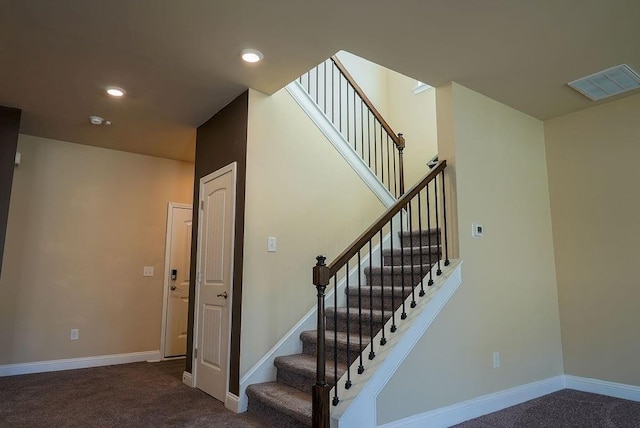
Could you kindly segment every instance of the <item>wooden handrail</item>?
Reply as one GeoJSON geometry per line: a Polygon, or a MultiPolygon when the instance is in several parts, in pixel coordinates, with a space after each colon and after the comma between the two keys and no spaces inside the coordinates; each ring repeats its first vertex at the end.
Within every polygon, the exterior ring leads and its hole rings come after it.
{"type": "Polygon", "coordinates": [[[336,56],[332,56],[331,59],[336,66],[354,89],[359,96],[364,102],[372,113],[392,139],[396,147],[400,147],[404,148],[404,142],[391,128],[373,104],[372,102],[366,95],[362,89],[357,83],[353,77],[347,70],[340,60],[336,56]]]}
{"type": "Polygon", "coordinates": [[[416,195],[446,167],[446,159],[438,163],[422,180],[415,185],[406,193],[391,207],[371,226],[364,232],[332,262],[323,269],[314,270],[314,281],[316,278],[324,282],[328,283],[330,277],[334,275],[371,239],[398,213],[409,204],[412,198],[416,195]]]}

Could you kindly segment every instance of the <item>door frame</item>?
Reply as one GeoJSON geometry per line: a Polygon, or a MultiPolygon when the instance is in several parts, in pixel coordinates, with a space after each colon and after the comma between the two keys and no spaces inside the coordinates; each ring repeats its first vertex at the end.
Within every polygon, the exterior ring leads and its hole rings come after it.
{"type": "Polygon", "coordinates": [[[161,332],[160,360],[174,359],[183,357],[165,358],[166,336],[166,327],[168,306],[170,275],[170,268],[171,240],[173,224],[173,208],[185,209],[189,209],[193,211],[193,206],[189,204],[170,202],[169,201],[167,211],[167,223],[165,245],[164,276],[163,283],[163,300],[161,332]]]}
{"type": "Polygon", "coordinates": [[[233,195],[231,221],[231,253],[229,256],[230,270],[230,277],[228,305],[229,311],[229,330],[227,340],[228,344],[227,349],[227,358],[225,394],[225,406],[229,409],[233,410],[233,406],[230,402],[229,382],[231,343],[232,319],[234,276],[235,234],[237,191],[237,162],[234,161],[226,166],[219,169],[201,178],[199,182],[198,223],[196,262],[195,295],[195,307],[193,323],[193,335],[194,339],[192,345],[192,386],[197,389],[197,364],[195,351],[199,342],[199,334],[198,327],[199,321],[201,270],[202,238],[202,231],[203,223],[201,220],[201,214],[204,201],[204,184],[225,174],[231,172],[232,176],[232,185],[233,195]]]}

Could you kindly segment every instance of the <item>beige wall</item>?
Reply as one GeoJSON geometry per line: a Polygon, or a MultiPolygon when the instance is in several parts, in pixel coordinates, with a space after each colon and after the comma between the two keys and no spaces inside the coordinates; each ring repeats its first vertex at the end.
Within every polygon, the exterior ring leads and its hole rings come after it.
{"type": "Polygon", "coordinates": [[[640,252],[640,200],[638,186],[640,179],[638,164],[640,157],[640,94],[547,121],[545,128],[554,237],[565,369],[567,374],[640,386],[640,370],[638,364],[640,353],[638,302],[640,302],[640,288],[638,284],[637,259],[640,252]]]}
{"type": "Polygon", "coordinates": [[[410,188],[414,184],[428,172],[427,163],[438,152],[436,115],[435,88],[414,95],[413,90],[417,83],[416,80],[344,51],[336,54],[395,132],[404,134],[407,144],[404,153],[405,179],[406,188],[410,188]]]}
{"type": "Polygon", "coordinates": [[[387,70],[387,69],[379,65],[345,51],[339,51],[336,55],[366,94],[381,114],[386,118],[388,114],[387,70]]]}
{"type": "Polygon", "coordinates": [[[0,364],[18,363],[155,350],[159,350],[163,288],[163,268],[167,202],[190,203],[192,196],[193,164],[21,135],[17,150],[22,153],[22,163],[15,170],[8,226],[8,233],[0,289],[0,364]],[[143,266],[155,266],[155,277],[141,277],[143,266]],[[79,341],[70,341],[71,328],[79,328],[79,341]]]}
{"type": "Polygon", "coordinates": [[[542,122],[458,85],[438,89],[438,114],[451,115],[447,118],[438,118],[438,123],[452,127],[444,132],[442,144],[453,143],[453,147],[441,147],[441,153],[453,154],[449,161],[457,183],[457,210],[460,228],[459,249],[463,263],[463,282],[457,292],[378,397],[378,423],[384,423],[501,390],[562,374],[563,368],[544,143],[542,122]],[[485,225],[485,236],[481,239],[471,237],[471,225],[474,221],[485,225]],[[492,354],[495,350],[501,353],[501,368],[492,369],[492,354]]]}
{"type": "Polygon", "coordinates": [[[316,255],[323,254],[330,260],[335,257],[383,212],[383,206],[284,89],[270,96],[251,90],[249,100],[243,290],[241,356],[241,377],[249,369],[309,311],[315,303],[315,289],[310,279],[316,255]],[[269,254],[266,250],[269,235],[277,238],[277,252],[269,254]]]}
{"type": "Polygon", "coordinates": [[[415,79],[410,78],[393,71],[387,69],[388,115],[387,120],[395,131],[404,135],[406,142],[406,147],[404,151],[405,181],[407,189],[428,173],[427,162],[438,153],[436,109],[436,92],[434,88],[429,89],[418,94],[414,94],[413,90],[417,83],[415,79]]]}

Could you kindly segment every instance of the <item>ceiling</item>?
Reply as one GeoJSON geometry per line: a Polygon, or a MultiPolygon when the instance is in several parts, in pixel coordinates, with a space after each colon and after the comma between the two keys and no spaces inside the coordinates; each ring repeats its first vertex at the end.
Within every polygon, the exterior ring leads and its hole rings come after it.
{"type": "Polygon", "coordinates": [[[343,49],[437,87],[452,80],[542,120],[597,105],[566,86],[566,82],[624,62],[640,72],[640,1],[636,0],[357,0],[326,0],[313,2],[296,0],[65,0],[1,0],[0,5],[0,104],[23,109],[21,133],[193,162],[196,128],[248,87],[270,94],[337,51],[343,49]],[[257,48],[265,54],[262,63],[250,66],[239,61],[239,52],[244,48],[257,48]],[[124,87],[128,92],[126,98],[114,101],[102,92],[108,84],[124,87]],[[98,115],[114,122],[110,127],[89,125],[88,115],[98,115]]]}

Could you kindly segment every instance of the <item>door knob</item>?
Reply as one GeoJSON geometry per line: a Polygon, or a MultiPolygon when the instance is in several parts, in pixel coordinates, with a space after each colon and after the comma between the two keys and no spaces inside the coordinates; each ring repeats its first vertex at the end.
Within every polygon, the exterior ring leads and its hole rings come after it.
{"type": "Polygon", "coordinates": [[[226,291],[225,292],[217,295],[217,297],[223,297],[225,299],[229,298],[228,297],[228,295],[226,291]]]}
{"type": "Polygon", "coordinates": [[[176,286],[175,285],[171,285],[170,289],[173,291],[177,290],[181,290],[181,288],[179,288],[176,286]]]}

